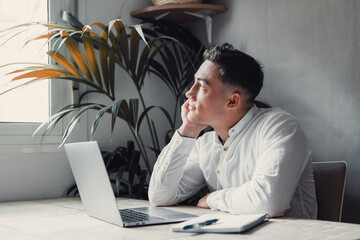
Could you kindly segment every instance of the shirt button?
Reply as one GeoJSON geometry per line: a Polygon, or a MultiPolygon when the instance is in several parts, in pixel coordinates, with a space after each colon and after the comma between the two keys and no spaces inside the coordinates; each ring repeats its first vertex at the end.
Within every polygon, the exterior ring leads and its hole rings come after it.
{"type": "Polygon", "coordinates": [[[177,144],[178,146],[179,142],[177,139],[175,143],[176,144],[177,144]]]}
{"type": "Polygon", "coordinates": [[[163,163],[166,165],[164,166],[168,166],[168,162],[163,163]]]}
{"type": "Polygon", "coordinates": [[[224,147],[224,151],[228,151],[228,147],[224,147]]]}
{"type": "Polygon", "coordinates": [[[220,175],[220,170],[217,170],[217,174],[220,175]]]}

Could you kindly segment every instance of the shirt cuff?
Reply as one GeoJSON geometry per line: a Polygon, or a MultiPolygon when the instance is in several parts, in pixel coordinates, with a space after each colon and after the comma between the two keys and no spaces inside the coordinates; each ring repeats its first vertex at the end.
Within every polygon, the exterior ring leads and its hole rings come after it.
{"type": "Polygon", "coordinates": [[[216,207],[216,202],[217,200],[220,196],[219,191],[215,191],[215,192],[210,193],[207,198],[207,203],[211,210],[219,210],[217,206],[216,207]]]}
{"type": "Polygon", "coordinates": [[[175,150],[180,153],[187,153],[187,154],[191,151],[194,146],[196,139],[194,138],[182,137],[176,130],[171,140],[170,145],[177,149],[175,150]]]}

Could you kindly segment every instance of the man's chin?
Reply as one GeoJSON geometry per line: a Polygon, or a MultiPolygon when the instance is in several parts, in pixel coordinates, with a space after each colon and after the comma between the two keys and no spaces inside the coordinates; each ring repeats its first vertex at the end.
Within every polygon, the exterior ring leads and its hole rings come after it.
{"type": "Polygon", "coordinates": [[[194,116],[192,115],[194,114],[189,113],[187,116],[188,120],[193,123],[198,123],[198,119],[194,116]]]}
{"type": "Polygon", "coordinates": [[[195,117],[188,116],[189,121],[195,124],[204,124],[203,121],[202,121],[199,119],[195,117]]]}

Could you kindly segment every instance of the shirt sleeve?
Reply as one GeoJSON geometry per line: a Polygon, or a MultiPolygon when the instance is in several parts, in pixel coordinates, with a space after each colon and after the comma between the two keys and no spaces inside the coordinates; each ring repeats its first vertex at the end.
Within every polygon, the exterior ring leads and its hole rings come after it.
{"type": "Polygon", "coordinates": [[[155,164],[150,181],[148,194],[150,203],[156,206],[163,206],[172,205],[182,201],[195,194],[206,184],[201,171],[198,158],[197,149],[198,148],[194,147],[196,140],[191,138],[181,137],[176,131],[169,144],[161,152],[155,164]]]}
{"type": "Polygon", "coordinates": [[[236,188],[226,188],[212,193],[207,197],[207,202],[211,209],[224,211],[236,214],[244,214],[267,213],[273,216],[282,216],[286,210],[290,208],[290,203],[292,198],[299,183],[300,178],[307,164],[311,159],[310,151],[307,148],[305,138],[302,131],[294,119],[283,119],[279,118],[268,124],[271,125],[261,129],[260,137],[257,144],[261,145],[259,154],[257,159],[254,173],[251,180],[236,188]]]}

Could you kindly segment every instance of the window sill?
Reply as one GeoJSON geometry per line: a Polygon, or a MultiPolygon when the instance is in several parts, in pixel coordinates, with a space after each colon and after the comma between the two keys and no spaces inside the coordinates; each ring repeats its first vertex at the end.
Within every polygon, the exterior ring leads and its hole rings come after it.
{"type": "Polygon", "coordinates": [[[41,144],[41,136],[29,137],[31,136],[0,136],[0,150],[1,154],[12,153],[46,153],[63,152],[63,148],[59,148],[59,144],[61,141],[61,136],[45,136],[41,144]]]}

